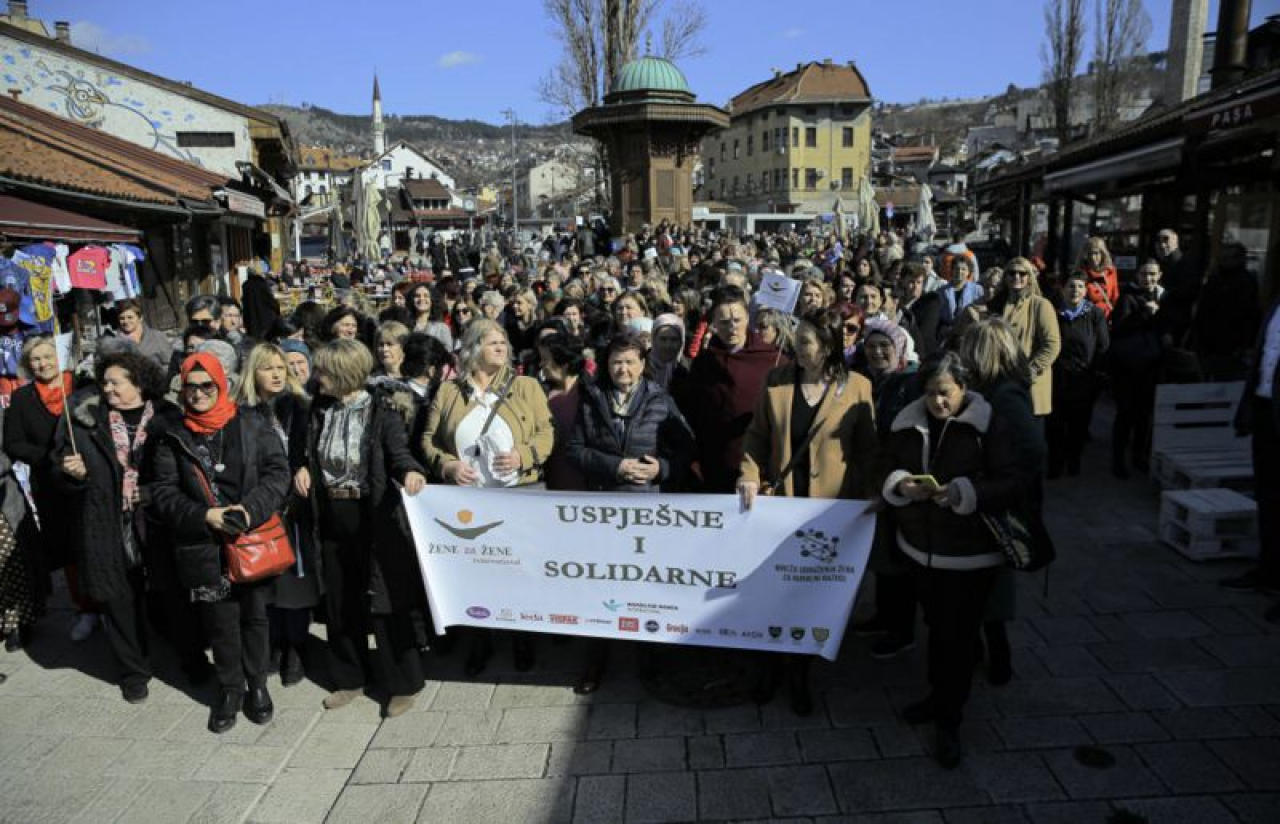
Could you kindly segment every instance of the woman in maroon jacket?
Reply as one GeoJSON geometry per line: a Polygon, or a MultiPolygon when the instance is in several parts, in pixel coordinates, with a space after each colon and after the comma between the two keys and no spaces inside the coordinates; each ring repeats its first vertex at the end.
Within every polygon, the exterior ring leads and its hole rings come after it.
{"type": "Polygon", "coordinates": [[[696,444],[695,455],[699,465],[702,492],[728,494],[735,492],[743,454],[743,440],[769,371],[786,360],[777,348],[762,343],[757,335],[749,331],[749,311],[746,295],[740,288],[730,286],[719,289],[713,297],[710,320],[714,335],[712,342],[694,360],[687,382],[671,391],[695,434],[696,444]]]}

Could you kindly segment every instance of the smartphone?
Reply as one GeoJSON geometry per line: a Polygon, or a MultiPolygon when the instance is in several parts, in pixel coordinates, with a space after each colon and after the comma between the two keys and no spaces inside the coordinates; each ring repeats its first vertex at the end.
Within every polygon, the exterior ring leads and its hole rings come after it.
{"type": "Polygon", "coordinates": [[[920,475],[910,475],[905,479],[916,483],[921,484],[935,490],[942,486],[932,474],[922,474],[920,475]]]}

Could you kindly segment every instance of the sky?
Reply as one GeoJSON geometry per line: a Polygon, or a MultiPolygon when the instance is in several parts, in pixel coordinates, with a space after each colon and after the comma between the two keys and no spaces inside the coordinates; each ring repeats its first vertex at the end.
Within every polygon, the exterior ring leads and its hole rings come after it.
{"type": "MultiPolygon", "coordinates": [[[[512,108],[523,123],[559,122],[563,115],[538,99],[538,81],[549,73],[561,53],[540,0],[65,0],[30,0],[30,14],[46,21],[70,20],[76,44],[137,67],[245,103],[312,104],[343,113],[368,113],[373,73],[378,72],[385,112],[502,122],[502,110],[512,108]]],[[[856,61],[877,101],[913,102],[922,98],[963,98],[1003,92],[1010,82],[1025,87],[1040,82],[1043,33],[1042,0],[701,0],[708,17],[704,55],[679,62],[698,100],[721,105],[748,86],[809,60],[856,61]]],[[[1170,0],[1142,0],[1151,18],[1150,51],[1167,47],[1170,0]]],[[[1251,26],[1280,11],[1280,0],[1253,0],[1251,26]]],[[[1215,28],[1218,2],[1210,0],[1208,29],[1215,28]]],[[[1091,29],[1094,0],[1085,0],[1091,29]]]]}

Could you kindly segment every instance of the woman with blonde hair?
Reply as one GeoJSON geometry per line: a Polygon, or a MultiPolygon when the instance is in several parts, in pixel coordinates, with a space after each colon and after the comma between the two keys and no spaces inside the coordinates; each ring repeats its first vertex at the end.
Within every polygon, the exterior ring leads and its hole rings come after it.
{"type": "Polygon", "coordinates": [[[387,321],[379,325],[375,338],[376,352],[379,363],[372,373],[376,376],[383,376],[399,379],[401,375],[401,368],[404,358],[404,350],[403,346],[411,331],[406,325],[396,321],[387,321]]]}
{"type": "MultiPolygon", "coordinates": [[[[511,348],[505,329],[492,319],[476,318],[468,327],[460,348],[458,377],[441,385],[431,405],[423,435],[422,449],[432,477],[461,486],[494,487],[515,487],[536,485],[554,444],[554,426],[546,395],[535,378],[519,376],[513,366],[511,348]]],[[[480,634],[467,659],[466,672],[473,677],[483,671],[492,650],[488,633],[480,634]]],[[[533,650],[526,634],[516,635],[516,669],[524,671],[534,666],[533,650]]]]}
{"type": "MultiPolygon", "coordinates": [[[[1039,510],[1043,495],[1042,483],[1047,450],[1043,427],[1034,413],[1031,392],[1033,384],[1032,367],[1010,325],[996,317],[977,322],[968,329],[960,341],[959,352],[972,378],[972,389],[986,399],[996,416],[1004,421],[1017,459],[1019,471],[1027,484],[1026,494],[1029,504],[1039,510]]],[[[995,581],[984,618],[983,629],[987,643],[988,680],[994,685],[1003,685],[1012,678],[1011,652],[1006,629],[1007,622],[1016,617],[1016,595],[1014,574],[1007,568],[1002,568],[995,581]]]]}
{"type": "Polygon", "coordinates": [[[1007,263],[1001,286],[988,305],[989,317],[1004,320],[1028,363],[1031,377],[1031,397],[1035,416],[1042,419],[1052,411],[1052,367],[1061,350],[1061,337],[1053,305],[1040,294],[1034,267],[1027,258],[1015,257],[1007,263]]]}
{"type": "MultiPolygon", "coordinates": [[[[267,611],[271,649],[270,672],[280,671],[282,685],[287,687],[299,683],[304,675],[302,656],[308,640],[312,609],[319,604],[318,555],[307,514],[300,512],[306,502],[291,493],[286,499],[283,513],[288,520],[296,557],[294,566],[273,580],[273,591],[267,611]]],[[[257,411],[267,422],[293,464],[300,462],[305,443],[309,404],[301,384],[288,364],[284,351],[276,345],[264,343],[254,346],[246,360],[243,377],[235,394],[240,406],[257,411]]]]}
{"type": "Polygon", "coordinates": [[[313,365],[319,392],[307,419],[305,464],[295,469],[294,488],[301,497],[312,499],[313,526],[320,538],[320,557],[327,610],[330,671],[336,689],[322,703],[328,711],[347,706],[374,680],[389,697],[383,715],[393,718],[409,710],[425,682],[415,624],[425,605],[425,592],[395,485],[414,496],[425,487],[424,471],[410,453],[403,419],[385,400],[364,388],[375,363],[370,351],[356,340],[334,340],[318,351],[313,365]],[[376,640],[370,650],[370,633],[376,640]]]}
{"type": "Polygon", "coordinates": [[[1097,237],[1090,237],[1084,245],[1077,268],[1084,273],[1087,279],[1087,297],[1109,319],[1114,308],[1120,298],[1118,274],[1104,239],[1097,237]]]}

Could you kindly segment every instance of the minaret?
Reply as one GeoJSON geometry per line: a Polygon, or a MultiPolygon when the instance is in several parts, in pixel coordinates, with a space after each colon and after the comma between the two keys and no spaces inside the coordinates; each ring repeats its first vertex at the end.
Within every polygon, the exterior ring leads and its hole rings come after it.
{"type": "Polygon", "coordinates": [[[372,125],[373,135],[373,149],[375,158],[381,156],[385,150],[385,130],[382,117],[382,108],[380,90],[376,72],[373,87],[373,121],[372,125]]]}

